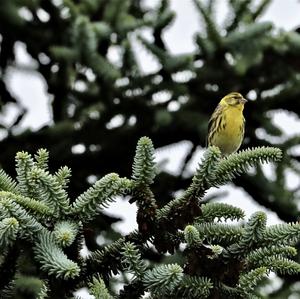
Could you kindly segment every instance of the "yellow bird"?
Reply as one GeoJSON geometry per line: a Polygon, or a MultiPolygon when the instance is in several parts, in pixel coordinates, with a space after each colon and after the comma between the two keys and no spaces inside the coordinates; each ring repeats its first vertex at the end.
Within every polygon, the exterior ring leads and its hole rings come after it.
{"type": "Polygon", "coordinates": [[[240,93],[236,92],[232,92],[222,98],[212,115],[209,121],[208,130],[208,138],[207,142],[209,146],[216,146],[221,150],[222,155],[226,156],[237,151],[240,147],[242,143],[244,137],[245,121],[243,114],[244,105],[247,101],[240,93]]]}

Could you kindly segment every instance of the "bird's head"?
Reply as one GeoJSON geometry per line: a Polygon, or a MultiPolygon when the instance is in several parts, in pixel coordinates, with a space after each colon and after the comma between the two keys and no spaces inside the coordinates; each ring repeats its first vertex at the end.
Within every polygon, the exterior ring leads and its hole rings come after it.
{"type": "Polygon", "coordinates": [[[240,93],[236,92],[232,92],[223,97],[221,101],[220,100],[220,105],[228,107],[235,107],[241,110],[243,109],[244,105],[247,101],[240,93]]]}

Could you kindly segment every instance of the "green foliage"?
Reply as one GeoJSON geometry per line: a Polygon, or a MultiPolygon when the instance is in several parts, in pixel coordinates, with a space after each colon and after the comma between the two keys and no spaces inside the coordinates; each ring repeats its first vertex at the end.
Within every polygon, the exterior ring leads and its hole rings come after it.
{"type": "Polygon", "coordinates": [[[16,182],[14,182],[10,176],[6,174],[4,170],[2,169],[0,169],[0,190],[6,191],[9,192],[17,192],[16,186],[16,182]]]}
{"type": "Polygon", "coordinates": [[[28,175],[29,169],[32,169],[34,165],[34,162],[31,156],[26,152],[18,152],[16,156],[16,164],[17,178],[19,189],[22,195],[25,196],[31,197],[32,193],[31,189],[29,185],[28,175]]]}
{"type": "Polygon", "coordinates": [[[236,244],[231,245],[228,249],[230,253],[239,254],[244,254],[248,251],[252,249],[251,248],[264,239],[264,235],[266,227],[266,217],[265,213],[261,212],[255,212],[251,217],[247,223],[244,227],[242,237],[236,244]]]}
{"type": "Polygon", "coordinates": [[[241,209],[225,203],[216,203],[210,202],[212,203],[208,203],[201,206],[202,214],[200,217],[201,220],[207,222],[212,222],[216,219],[220,221],[223,219],[226,221],[228,219],[232,221],[235,220],[240,220],[244,218],[245,216],[244,212],[241,209]]]}
{"type": "Polygon", "coordinates": [[[99,180],[91,187],[85,192],[76,199],[72,205],[71,209],[69,212],[74,215],[78,215],[79,219],[85,222],[89,220],[99,213],[99,209],[106,207],[108,203],[112,201],[115,196],[124,194],[130,187],[131,183],[128,179],[124,178],[120,178],[118,174],[111,173],[99,180]]]}
{"type": "Polygon", "coordinates": [[[0,117],[1,141],[0,171],[0,205],[1,243],[5,248],[0,254],[0,298],[46,297],[55,299],[70,298],[78,288],[87,287],[94,296],[126,298],[139,298],[151,289],[151,283],[145,285],[142,270],[132,280],[124,270],[126,265],[136,269],[170,274],[169,268],[160,268],[166,263],[177,263],[183,270],[182,279],[169,283],[177,287],[168,293],[159,286],[149,295],[153,298],[257,298],[261,297],[286,298],[299,295],[297,289],[299,257],[294,254],[299,242],[299,187],[290,189],[286,173],[299,174],[299,136],[286,137],[281,124],[273,121],[271,114],[284,110],[295,118],[300,115],[299,88],[299,28],[287,31],[261,19],[271,0],[227,0],[229,14],[225,16],[223,25],[216,19],[219,0],[193,1],[201,21],[192,52],[173,54],[165,34],[177,17],[171,8],[172,1],[160,0],[156,8],[140,0],[32,1],[2,0],[0,6],[0,109],[3,114],[13,107],[17,116],[8,123],[0,117]],[[225,159],[220,158],[216,149],[208,149],[193,178],[185,175],[197,149],[205,146],[208,118],[221,97],[235,89],[251,100],[245,107],[246,127],[244,147],[260,146],[258,149],[238,153],[225,159]],[[49,111],[51,122],[38,130],[24,129],[24,119],[32,112],[23,108],[23,95],[16,95],[11,89],[10,72],[16,70],[31,73],[34,64],[34,74],[42,78],[50,98],[49,111]],[[205,197],[207,189],[232,182],[241,172],[242,176],[233,181],[261,205],[275,212],[282,221],[294,223],[266,227],[263,213],[255,213],[244,223],[244,212],[227,204],[208,202],[212,197],[205,197]],[[178,173],[158,172],[156,182],[152,141],[148,140],[140,149],[143,159],[135,158],[132,178],[130,163],[137,137],[150,135],[158,148],[184,141],[191,145],[178,173]],[[137,205],[138,231],[123,237],[113,229],[117,218],[103,214],[103,210],[115,197],[124,195],[137,205]],[[78,276],[50,275],[40,267],[47,263],[54,269],[57,256],[67,265],[66,258],[77,265],[80,271],[78,276]],[[257,285],[266,283],[265,275],[269,270],[279,273],[283,283],[279,290],[261,292],[257,285]],[[34,157],[24,152],[18,154],[17,177],[14,181],[13,157],[20,148],[32,153],[39,147],[50,149],[52,167],[48,167],[48,151],[40,150],[34,157]],[[144,47],[159,66],[148,73],[147,65],[138,58],[144,47]],[[259,162],[278,161],[281,153],[273,147],[282,149],[284,159],[272,165],[272,180],[264,171],[259,162]],[[21,46],[35,62],[29,65],[20,64],[18,52],[21,46]],[[59,251],[44,250],[38,261],[34,259],[33,246],[43,249],[46,243],[59,251]],[[84,260],[80,254],[84,243],[91,254],[84,260]],[[115,117],[121,117],[122,123],[114,128],[110,124],[115,117]],[[64,167],[53,173],[53,169],[66,164],[72,168],[73,174],[70,181],[70,169],[64,167]],[[39,294],[37,289],[29,295],[31,281],[33,286],[43,285],[39,294]],[[82,154],[72,150],[77,143],[84,147],[82,154]],[[124,283],[123,289],[116,295],[115,284],[124,283]],[[49,235],[50,240],[41,240],[40,235],[49,235]],[[91,187],[94,178],[99,180],[91,187]],[[18,228],[9,224],[18,223],[18,228]]]}
{"type": "Polygon", "coordinates": [[[186,241],[188,246],[194,246],[201,245],[202,241],[199,234],[198,230],[193,226],[191,225],[189,225],[185,227],[184,234],[185,241],[186,241]]]}
{"type": "Polygon", "coordinates": [[[78,265],[74,262],[68,259],[61,249],[56,244],[54,236],[50,232],[45,231],[37,237],[37,241],[34,247],[35,258],[41,265],[41,270],[47,272],[50,276],[53,275],[58,278],[66,279],[75,277],[79,275],[80,269],[78,265]]]}
{"type": "Polygon", "coordinates": [[[114,274],[118,273],[117,269],[119,268],[121,264],[121,260],[120,253],[124,247],[125,242],[126,242],[124,238],[120,238],[120,239],[116,241],[111,244],[107,245],[101,250],[96,250],[90,254],[87,260],[88,265],[90,265],[92,269],[99,268],[97,269],[102,269],[102,273],[103,272],[107,275],[111,275],[113,272],[114,274]]]}
{"type": "Polygon", "coordinates": [[[71,170],[67,167],[66,166],[61,168],[55,174],[56,179],[61,186],[65,189],[66,188],[68,183],[69,183],[69,179],[71,176],[71,170]]]}
{"type": "Polygon", "coordinates": [[[78,223],[73,222],[69,221],[56,222],[53,232],[57,243],[62,247],[66,247],[71,245],[74,241],[78,232],[79,227],[78,223]]]}
{"type": "Polygon", "coordinates": [[[161,208],[158,212],[158,216],[161,221],[165,221],[174,217],[180,218],[186,216],[181,214],[180,207],[188,204],[191,202],[191,198],[198,200],[203,197],[205,193],[208,188],[214,185],[215,176],[216,168],[220,159],[221,155],[220,150],[216,147],[209,147],[203,158],[202,163],[198,167],[194,176],[193,175],[192,183],[182,195],[176,198],[171,201],[165,206],[161,208]]]}
{"type": "Polygon", "coordinates": [[[250,294],[251,294],[258,282],[264,278],[268,271],[266,267],[260,267],[242,275],[239,280],[239,289],[241,293],[245,296],[247,296],[250,294]]]}
{"type": "Polygon", "coordinates": [[[297,241],[299,237],[299,235],[300,223],[292,223],[290,224],[282,224],[274,225],[270,227],[267,228],[265,233],[266,237],[266,244],[276,245],[279,241],[285,245],[294,245],[297,241]]]}
{"type": "MultiPolygon", "coordinates": [[[[72,189],[79,195],[88,185],[86,178],[92,174],[101,177],[108,172],[117,171],[128,176],[130,171],[125,158],[131,154],[138,136],[148,135],[154,137],[157,146],[162,147],[185,140],[193,144],[183,167],[189,163],[198,145],[204,148],[207,131],[206,123],[214,107],[222,96],[232,90],[238,90],[252,98],[245,110],[247,122],[246,133],[246,146],[273,146],[285,148],[287,152],[299,143],[295,140],[287,142],[285,138],[260,138],[258,129],[272,136],[285,137],[281,125],[273,122],[267,111],[285,110],[299,116],[298,64],[294,63],[299,57],[299,33],[297,29],[283,30],[274,24],[262,20],[263,14],[272,0],[227,1],[228,9],[222,25],[216,18],[219,5],[217,1],[192,1],[201,20],[197,29],[194,46],[190,53],[172,54],[168,40],[163,36],[176,18],[170,1],[160,0],[157,6],[145,6],[142,0],[49,1],[45,4],[37,1],[2,0],[0,8],[1,29],[0,108],[5,113],[12,104],[18,116],[10,123],[0,120],[2,136],[0,164],[11,176],[14,170],[11,161],[14,154],[23,147],[32,152],[41,146],[50,149],[53,155],[52,160],[54,165],[68,164],[74,171],[72,189]],[[22,130],[23,118],[30,114],[11,90],[7,75],[10,68],[24,71],[24,66],[19,64],[15,50],[22,45],[34,62],[34,70],[44,79],[45,89],[53,99],[49,107],[53,119],[44,127],[38,130],[22,130]],[[139,60],[140,47],[146,48],[156,59],[158,68],[144,72],[145,62],[139,60]],[[112,130],[107,124],[117,115],[124,117],[124,123],[112,130]],[[156,103],[155,97],[164,93],[170,94],[170,99],[163,103],[156,103]],[[71,148],[77,144],[85,145],[86,151],[79,156],[71,148]],[[167,124],[161,126],[161,118],[155,115],[167,115],[167,124]],[[177,105],[178,111],[171,111],[169,103],[177,105]],[[115,153],[113,162],[110,161],[111,153],[115,153]],[[178,79],[183,74],[184,80],[178,79]],[[120,146],[126,143],[129,147],[120,146]]],[[[295,200],[278,204],[269,201],[269,192],[275,199],[277,191],[264,173],[256,173],[236,183],[244,188],[252,197],[255,189],[261,195],[255,199],[279,214],[281,219],[291,221],[297,220],[295,200]],[[268,184],[260,184],[264,178],[268,184]],[[263,192],[266,185],[270,191],[263,192]]],[[[276,175],[295,167],[299,157],[297,153],[286,157],[280,169],[276,169],[276,175]]],[[[172,193],[180,188],[184,178],[176,175],[168,177],[169,192],[168,202],[172,193]]],[[[26,65],[25,69],[31,74],[32,68],[26,65]]],[[[288,197],[297,200],[295,193],[288,197]]],[[[284,193],[281,185],[279,190],[284,193]]]]}
{"type": "Polygon", "coordinates": [[[243,231],[242,227],[238,227],[240,226],[218,223],[206,223],[200,224],[196,223],[196,227],[199,232],[200,236],[203,238],[205,237],[209,243],[228,244],[228,242],[233,242],[238,240],[242,235],[243,231]]]}
{"type": "Polygon", "coordinates": [[[265,258],[255,266],[258,266],[263,265],[267,267],[271,270],[280,274],[287,275],[298,274],[300,271],[300,266],[297,262],[290,260],[286,258],[275,256],[271,256],[265,258]]]}
{"type": "Polygon", "coordinates": [[[169,293],[174,293],[176,288],[182,279],[183,275],[183,269],[179,265],[175,264],[170,264],[166,265],[156,266],[153,270],[148,270],[144,273],[143,282],[144,284],[154,295],[157,294],[165,295],[169,293]]]}
{"type": "Polygon", "coordinates": [[[22,207],[11,199],[7,198],[1,198],[0,201],[0,209],[4,211],[4,215],[9,215],[12,217],[16,219],[19,224],[20,228],[20,237],[33,239],[36,235],[36,233],[39,233],[42,229],[43,231],[43,226],[38,222],[34,216],[29,213],[31,212],[26,211],[26,209],[22,207]]]}
{"type": "Polygon", "coordinates": [[[93,277],[91,281],[88,285],[91,296],[92,294],[95,298],[96,299],[111,299],[113,298],[109,293],[106,287],[104,281],[100,278],[102,277],[96,276],[98,277],[93,277]]]}
{"type": "Polygon", "coordinates": [[[37,297],[37,299],[45,299],[47,298],[47,294],[48,290],[47,283],[44,282],[41,287],[37,297]]]}
{"type": "Polygon", "coordinates": [[[274,256],[294,256],[297,254],[297,250],[293,247],[289,246],[272,246],[268,247],[265,247],[259,248],[249,253],[246,258],[246,261],[251,264],[257,264],[261,262],[265,257],[274,256]]]}
{"type": "Polygon", "coordinates": [[[132,176],[135,181],[137,185],[143,185],[143,186],[152,184],[155,177],[155,173],[154,152],[154,148],[151,140],[147,137],[142,137],[138,142],[135,156],[133,164],[133,174],[132,176]]]}
{"type": "Polygon", "coordinates": [[[249,167],[255,165],[259,162],[281,161],[282,156],[282,152],[277,148],[270,148],[260,147],[262,148],[247,149],[231,155],[227,159],[223,159],[218,166],[218,169],[215,174],[216,180],[215,178],[216,184],[220,185],[230,181],[242,172],[246,172],[249,167]]]}
{"type": "Polygon", "coordinates": [[[19,229],[19,225],[18,221],[14,218],[4,218],[0,223],[0,247],[2,250],[9,246],[13,244],[17,237],[18,229],[19,229]]]}
{"type": "Polygon", "coordinates": [[[17,194],[11,192],[1,191],[0,192],[0,198],[13,201],[17,203],[23,207],[30,210],[31,212],[35,214],[38,218],[47,214],[49,215],[49,216],[53,214],[53,210],[43,202],[30,198],[17,194]]]}
{"type": "Polygon", "coordinates": [[[32,292],[41,298],[70,296],[77,288],[85,286],[95,298],[113,298],[114,292],[108,287],[112,274],[131,272],[132,276],[119,293],[120,298],[128,296],[140,297],[145,292],[149,292],[153,298],[210,298],[211,294],[219,293],[222,299],[229,295],[238,298],[254,295],[256,287],[269,270],[286,276],[300,273],[300,265],[289,258],[296,255],[296,250],[293,246],[300,238],[300,224],[283,224],[266,227],[266,215],[262,212],[255,212],[246,223],[241,222],[226,224],[227,220],[236,221],[243,220],[245,212],[228,204],[201,202],[208,189],[228,180],[247,170],[247,166],[266,161],[278,161],[281,155],[280,150],[267,148],[259,148],[248,150],[222,158],[218,149],[214,147],[208,148],[190,184],[182,194],[160,208],[156,207],[157,199],[150,189],[155,175],[154,150],[151,139],[143,137],[138,141],[133,170],[133,179],[121,178],[115,173],[111,173],[100,179],[72,202],[69,198],[66,189],[70,175],[70,170],[64,167],[52,175],[48,170],[48,153],[44,150],[39,150],[34,159],[26,152],[18,153],[16,158],[18,184],[12,186],[18,192],[0,191],[0,207],[1,211],[0,232],[0,247],[4,250],[0,265],[0,273],[6,273],[6,260],[15,259],[15,267],[6,274],[7,278],[0,289],[2,294],[19,291],[23,294],[32,292]],[[90,253],[85,260],[79,255],[83,245],[82,241],[92,221],[96,220],[101,210],[119,195],[131,195],[130,202],[137,201],[137,213],[138,231],[134,232],[90,253]],[[182,254],[183,259],[177,263],[152,264],[147,257],[149,253],[149,241],[160,254],[166,252],[182,254]],[[185,251],[181,251],[179,245],[186,243],[185,251]],[[19,273],[27,273],[29,270],[31,275],[15,276],[19,273]],[[24,251],[16,251],[17,246],[24,246],[24,251]],[[28,281],[34,281],[31,289],[28,281]],[[29,256],[33,256],[35,261],[30,261],[29,256]]]}
{"type": "Polygon", "coordinates": [[[41,280],[33,276],[25,275],[17,275],[15,281],[14,280],[15,286],[15,292],[14,296],[17,297],[19,293],[27,294],[29,298],[30,297],[36,297],[40,299],[45,298],[46,292],[46,284],[41,280]]]}
{"type": "Polygon", "coordinates": [[[185,275],[177,287],[177,293],[181,294],[182,298],[208,298],[211,290],[213,287],[213,285],[209,278],[198,277],[194,276],[189,276],[185,275]]]}
{"type": "Polygon", "coordinates": [[[40,199],[49,205],[51,204],[54,209],[54,214],[63,213],[65,214],[69,208],[69,202],[66,191],[62,187],[53,175],[51,175],[46,171],[38,167],[33,167],[28,175],[29,183],[30,187],[34,190],[36,190],[35,192],[40,199]]]}
{"type": "Polygon", "coordinates": [[[45,149],[39,149],[36,154],[34,158],[35,158],[36,162],[38,168],[45,170],[47,170],[48,166],[49,154],[47,150],[45,149]]]}
{"type": "Polygon", "coordinates": [[[221,42],[221,37],[218,29],[213,19],[212,20],[212,15],[207,6],[206,8],[202,1],[196,0],[194,0],[194,2],[204,22],[207,37],[215,43],[218,44],[221,42]]]}
{"type": "Polygon", "coordinates": [[[216,147],[213,146],[208,148],[208,150],[204,155],[203,159],[202,164],[199,165],[193,178],[191,186],[187,190],[184,196],[187,198],[191,196],[201,197],[204,190],[214,185],[212,183],[215,179],[215,175],[216,169],[219,163],[221,156],[220,150],[216,147]]]}
{"type": "Polygon", "coordinates": [[[123,255],[123,263],[126,270],[132,273],[139,279],[142,277],[147,267],[142,259],[141,261],[141,255],[135,245],[131,243],[126,243],[124,244],[123,255]]]}
{"type": "MultiPolygon", "coordinates": [[[[82,218],[86,222],[97,215],[97,210],[115,196],[128,189],[131,184],[130,180],[120,178],[115,174],[110,174],[99,181],[85,193],[80,196],[70,206],[68,196],[65,190],[69,181],[70,171],[67,167],[60,168],[53,176],[48,170],[48,152],[40,149],[35,156],[35,161],[27,152],[21,152],[16,155],[16,163],[18,184],[13,184],[11,179],[2,171],[3,182],[2,187],[4,191],[0,191],[0,207],[1,211],[0,234],[0,246],[4,251],[2,266],[5,267],[5,259],[15,258],[15,263],[18,258],[18,252],[14,248],[20,242],[25,242],[25,248],[32,248],[25,253],[34,256],[36,263],[33,267],[52,277],[59,279],[69,280],[79,276],[81,272],[81,258],[75,262],[68,257],[62,248],[74,246],[73,250],[82,246],[79,232],[82,236],[82,224],[77,220],[82,218]]],[[[10,288],[17,288],[22,293],[27,294],[26,281],[22,278],[20,283],[24,289],[18,287],[18,280],[14,279],[14,266],[8,277],[1,294],[8,293],[9,282],[16,283],[10,288]]],[[[40,292],[35,292],[36,296],[43,298],[56,287],[53,278],[50,284],[42,284],[40,292]]],[[[23,264],[19,264],[20,269],[25,272],[23,264]]],[[[96,293],[99,286],[95,286],[96,293]]]]}

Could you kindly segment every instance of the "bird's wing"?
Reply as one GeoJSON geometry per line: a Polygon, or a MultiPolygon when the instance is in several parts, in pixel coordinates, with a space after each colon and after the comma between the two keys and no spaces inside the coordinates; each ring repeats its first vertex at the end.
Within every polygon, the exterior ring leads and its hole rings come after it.
{"type": "Polygon", "coordinates": [[[206,146],[210,145],[209,144],[208,139],[209,141],[209,137],[216,131],[218,126],[217,123],[217,119],[221,119],[221,116],[220,118],[222,111],[222,106],[219,104],[214,111],[208,123],[208,133],[207,137],[206,146]]]}
{"type": "Polygon", "coordinates": [[[244,137],[245,129],[246,121],[244,117],[243,118],[242,131],[242,140],[244,137]]]}

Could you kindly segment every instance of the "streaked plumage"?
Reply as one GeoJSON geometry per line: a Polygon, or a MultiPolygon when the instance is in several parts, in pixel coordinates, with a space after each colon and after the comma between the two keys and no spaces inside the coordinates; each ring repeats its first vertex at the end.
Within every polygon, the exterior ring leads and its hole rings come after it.
{"type": "Polygon", "coordinates": [[[237,151],[241,145],[244,137],[245,121],[243,114],[244,104],[247,102],[240,93],[232,92],[222,98],[220,102],[213,113],[209,121],[208,130],[208,144],[209,146],[213,145],[219,147],[221,153],[225,156],[237,151]]]}

